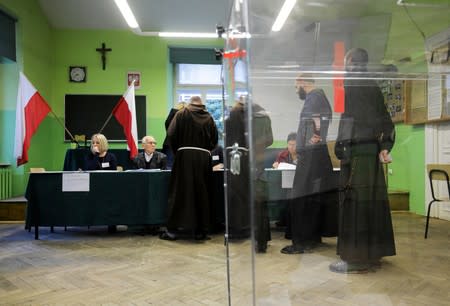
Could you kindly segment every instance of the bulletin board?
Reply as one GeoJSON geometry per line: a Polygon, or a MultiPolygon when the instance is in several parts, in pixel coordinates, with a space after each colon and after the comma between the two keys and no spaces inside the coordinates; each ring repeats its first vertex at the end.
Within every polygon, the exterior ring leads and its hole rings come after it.
{"type": "Polygon", "coordinates": [[[386,79],[386,80],[381,81],[380,86],[383,94],[386,107],[394,123],[403,122],[405,117],[405,80],[390,80],[386,79]]]}
{"type": "Polygon", "coordinates": [[[431,123],[445,121],[450,121],[450,115],[449,90],[448,86],[449,82],[449,75],[443,75],[436,78],[431,78],[427,80],[409,80],[405,81],[405,123],[410,124],[416,124],[431,123]]]}

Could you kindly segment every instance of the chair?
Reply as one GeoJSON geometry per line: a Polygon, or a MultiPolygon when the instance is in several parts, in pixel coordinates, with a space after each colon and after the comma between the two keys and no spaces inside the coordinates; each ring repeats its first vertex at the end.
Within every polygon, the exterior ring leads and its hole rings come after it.
{"type": "Polygon", "coordinates": [[[429,174],[429,177],[431,192],[432,199],[428,205],[427,217],[426,222],[425,233],[424,237],[426,240],[428,232],[429,222],[431,207],[433,203],[438,202],[449,201],[450,193],[450,185],[449,180],[448,169],[450,169],[450,165],[441,165],[436,164],[432,165],[427,165],[427,169],[429,174]],[[436,180],[441,181],[445,181],[447,186],[447,197],[441,197],[437,198],[435,193],[435,189],[433,183],[436,180]]]}

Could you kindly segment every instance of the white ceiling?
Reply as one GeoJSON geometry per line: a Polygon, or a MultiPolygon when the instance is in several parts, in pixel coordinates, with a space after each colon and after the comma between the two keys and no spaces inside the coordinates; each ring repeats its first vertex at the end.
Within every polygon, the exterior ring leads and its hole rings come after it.
{"type": "MultiPolygon", "coordinates": [[[[282,5],[285,0],[248,0],[250,32],[255,39],[253,45],[265,62],[267,57],[282,62],[297,61],[302,62],[329,61],[333,53],[322,54],[324,49],[332,49],[332,42],[338,38],[350,43],[357,38],[364,38],[375,60],[391,62],[407,57],[423,58],[424,46],[416,46],[416,49],[401,45],[390,48],[389,58],[383,58],[393,14],[406,14],[403,7],[397,6],[397,0],[298,0],[282,31],[271,34],[271,27],[282,5]],[[293,48],[274,48],[274,46],[288,46],[293,48]],[[313,33],[319,28],[319,33],[313,33]],[[306,57],[301,59],[299,54],[306,57]]],[[[142,32],[214,32],[217,24],[228,27],[233,0],[128,0],[142,32]]],[[[129,29],[113,0],[38,0],[44,13],[53,27],[61,29],[129,29]]],[[[409,7],[409,12],[416,23],[423,26],[432,21],[434,16],[450,15],[449,4],[440,4],[440,7],[428,8],[439,0],[404,0],[417,6],[409,7]]],[[[396,34],[407,37],[419,32],[410,20],[401,25],[403,33],[396,34]]],[[[435,33],[425,33],[426,36],[435,33]]]]}
{"type": "MultiPolygon", "coordinates": [[[[216,24],[226,24],[229,15],[231,0],[127,0],[137,20],[141,30],[145,32],[157,32],[161,31],[168,32],[215,32],[215,28],[216,24]]],[[[129,29],[113,0],[38,0],[51,25],[56,28],[71,29],[129,29]]]]}
{"type": "MultiPolygon", "coordinates": [[[[214,32],[216,24],[227,25],[233,0],[127,0],[134,13],[142,32],[214,32]]],[[[113,0],[38,0],[52,27],[70,29],[129,29],[120,13],[113,0]]],[[[373,0],[299,0],[289,18],[291,22],[306,21],[314,21],[325,19],[358,16],[366,13],[367,5],[373,0]]],[[[264,28],[269,29],[274,21],[282,5],[285,0],[252,0],[248,2],[250,6],[250,18],[254,18],[255,24],[264,24],[264,28]]],[[[396,0],[377,0],[391,3],[396,0]]]]}

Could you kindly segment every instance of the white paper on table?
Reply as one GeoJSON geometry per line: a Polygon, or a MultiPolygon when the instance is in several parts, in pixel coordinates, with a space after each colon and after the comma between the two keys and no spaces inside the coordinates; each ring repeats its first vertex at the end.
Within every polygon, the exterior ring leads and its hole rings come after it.
{"type": "Polygon", "coordinates": [[[282,173],[282,183],[281,181],[282,188],[289,188],[289,189],[293,187],[293,182],[295,174],[295,171],[291,170],[283,170],[282,173]]]}
{"type": "Polygon", "coordinates": [[[280,162],[277,169],[280,170],[294,170],[296,169],[296,165],[283,162],[280,162]]]}
{"type": "Polygon", "coordinates": [[[90,175],[89,173],[85,173],[79,172],[81,173],[63,173],[62,178],[62,191],[65,192],[89,192],[90,190],[90,175]]]}

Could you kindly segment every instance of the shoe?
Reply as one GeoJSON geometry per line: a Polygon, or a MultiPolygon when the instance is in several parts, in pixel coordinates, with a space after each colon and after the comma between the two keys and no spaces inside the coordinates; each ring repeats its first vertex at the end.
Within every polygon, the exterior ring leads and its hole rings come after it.
{"type": "Polygon", "coordinates": [[[283,248],[282,248],[280,252],[284,254],[300,254],[304,253],[304,251],[303,247],[296,245],[290,245],[283,248]]]}
{"type": "Polygon", "coordinates": [[[160,239],[165,240],[173,241],[177,240],[177,236],[176,235],[166,231],[166,232],[161,233],[159,237],[160,239]]]}
{"type": "Polygon", "coordinates": [[[350,274],[354,274],[367,273],[369,268],[369,265],[365,263],[349,263],[345,261],[341,260],[337,261],[337,262],[330,264],[329,268],[331,272],[350,274]]]}

